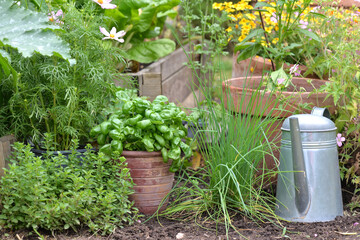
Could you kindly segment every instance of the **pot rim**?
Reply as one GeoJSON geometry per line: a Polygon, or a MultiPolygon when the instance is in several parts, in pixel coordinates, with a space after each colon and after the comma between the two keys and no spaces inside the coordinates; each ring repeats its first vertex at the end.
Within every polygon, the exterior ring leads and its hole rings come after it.
{"type": "MultiPolygon", "coordinates": [[[[254,88],[246,88],[238,86],[233,86],[232,87],[231,82],[238,80],[247,80],[252,81],[250,80],[260,79],[260,82],[263,78],[263,76],[253,76],[249,77],[240,77],[228,79],[222,82],[222,86],[224,90],[224,88],[242,89],[246,89],[250,91],[258,91],[258,89],[254,88]]],[[[314,81],[324,83],[320,85],[324,85],[329,81],[318,79],[310,78],[296,77],[291,78],[294,80],[303,82],[311,86],[307,81],[314,81]]],[[[293,91],[287,91],[283,90],[285,91],[280,91],[283,93],[288,94],[292,94],[295,92],[293,91]]],[[[304,92],[300,92],[303,93],[309,93],[312,91],[306,91],[304,92]]],[[[264,91],[264,89],[259,89],[259,91],[264,92],[264,91]]],[[[319,94],[328,94],[326,93],[320,92],[322,93],[316,93],[319,94]]],[[[269,91],[265,91],[266,92],[271,92],[269,91]]]]}
{"type": "Polygon", "coordinates": [[[121,156],[128,157],[140,157],[138,156],[145,157],[151,157],[162,156],[161,151],[147,152],[149,151],[136,151],[124,150],[121,155],[121,156]]]}

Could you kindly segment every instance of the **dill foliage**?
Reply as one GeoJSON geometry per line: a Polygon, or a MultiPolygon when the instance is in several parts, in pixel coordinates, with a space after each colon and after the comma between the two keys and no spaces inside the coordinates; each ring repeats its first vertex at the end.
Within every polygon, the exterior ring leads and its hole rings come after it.
{"type": "Polygon", "coordinates": [[[54,143],[51,150],[68,150],[72,139],[79,139],[82,145],[89,139],[88,133],[90,129],[101,120],[98,116],[102,109],[110,103],[116,88],[112,82],[116,73],[116,64],[124,62],[120,49],[113,46],[111,41],[105,41],[101,40],[103,36],[99,30],[99,26],[103,26],[107,20],[103,13],[90,2],[80,6],[68,3],[61,7],[64,12],[63,24],[61,24],[63,31],[59,31],[59,36],[67,42],[71,49],[71,55],[77,64],[72,64],[55,55],[49,57],[38,54],[26,59],[14,50],[11,55],[14,68],[22,75],[16,83],[9,78],[3,80],[2,85],[3,107],[0,114],[0,132],[10,128],[17,138],[24,141],[31,140],[37,148],[40,148],[45,133],[51,133],[54,143]]]}

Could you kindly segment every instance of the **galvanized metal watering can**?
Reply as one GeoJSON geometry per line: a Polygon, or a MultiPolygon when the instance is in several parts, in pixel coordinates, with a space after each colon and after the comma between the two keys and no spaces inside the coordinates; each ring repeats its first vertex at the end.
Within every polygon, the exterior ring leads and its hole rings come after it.
{"type": "Polygon", "coordinates": [[[311,114],[304,114],[294,115],[286,119],[281,127],[282,135],[280,153],[280,162],[276,194],[277,202],[277,206],[275,210],[276,215],[290,221],[299,222],[322,222],[334,220],[336,216],[343,216],[343,208],[336,137],[336,128],[334,123],[330,119],[329,111],[325,108],[320,108],[314,107],[311,114]]]}

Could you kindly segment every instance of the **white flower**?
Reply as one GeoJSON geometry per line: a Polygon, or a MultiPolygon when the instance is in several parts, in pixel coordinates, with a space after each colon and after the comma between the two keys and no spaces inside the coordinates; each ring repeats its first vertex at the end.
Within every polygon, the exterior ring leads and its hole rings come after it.
{"type": "Polygon", "coordinates": [[[102,40],[108,39],[112,39],[118,41],[122,43],[124,42],[124,39],[120,38],[123,37],[126,33],[126,32],[122,30],[123,31],[116,32],[116,28],[114,26],[111,30],[110,33],[104,28],[100,27],[101,34],[102,32],[106,37],[105,36],[102,40]]]}
{"type": "Polygon", "coordinates": [[[113,0],[91,0],[94,2],[98,4],[104,9],[113,9],[117,7],[115,4],[113,4],[109,3],[113,0]]]}

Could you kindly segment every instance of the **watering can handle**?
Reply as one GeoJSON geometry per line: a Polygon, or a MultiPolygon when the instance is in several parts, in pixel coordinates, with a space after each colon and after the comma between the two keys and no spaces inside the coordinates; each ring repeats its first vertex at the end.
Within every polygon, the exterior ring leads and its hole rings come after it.
{"type": "Polygon", "coordinates": [[[311,112],[312,115],[327,117],[325,118],[331,119],[330,113],[328,109],[326,108],[322,108],[314,106],[311,112]]]}
{"type": "Polygon", "coordinates": [[[296,190],[295,191],[295,204],[298,211],[301,217],[304,217],[307,213],[309,209],[310,205],[310,199],[311,199],[309,190],[308,185],[308,177],[306,173],[306,169],[303,151],[298,118],[294,117],[289,118],[290,123],[292,152],[293,167],[294,173],[294,182],[296,190]]]}

